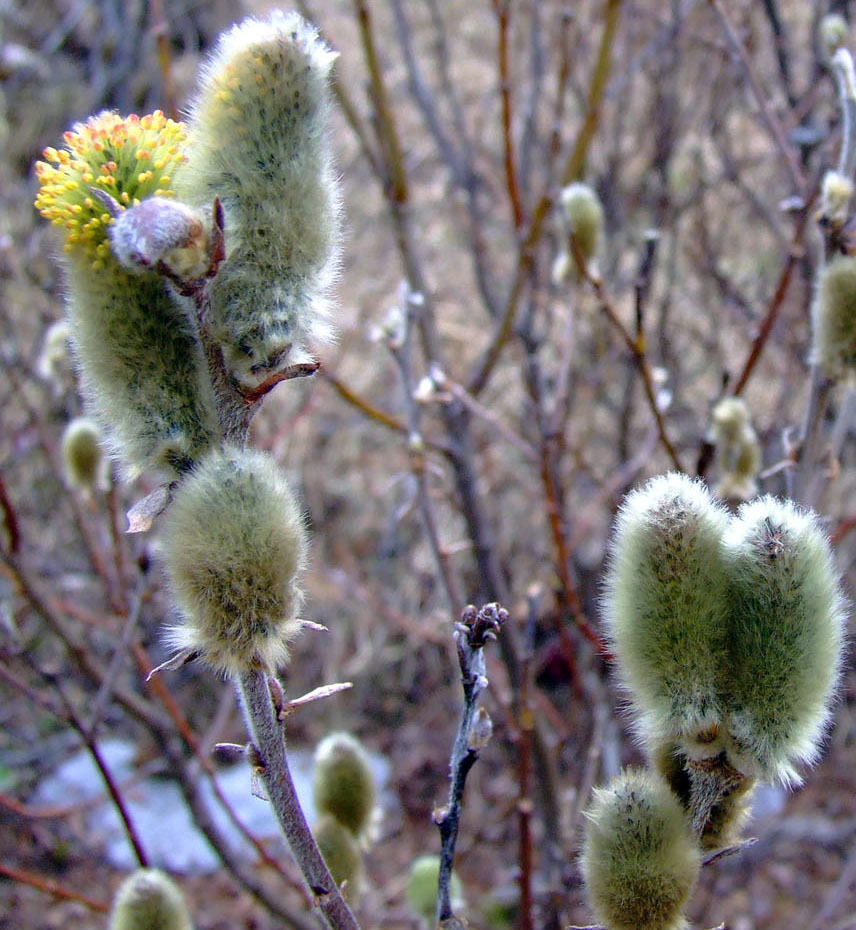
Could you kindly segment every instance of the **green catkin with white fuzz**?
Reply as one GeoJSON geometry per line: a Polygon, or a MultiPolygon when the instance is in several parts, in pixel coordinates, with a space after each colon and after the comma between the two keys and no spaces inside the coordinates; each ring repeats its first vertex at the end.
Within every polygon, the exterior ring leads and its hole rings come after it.
{"type": "Polygon", "coordinates": [[[131,477],[149,467],[167,467],[180,474],[207,449],[218,433],[214,394],[199,339],[188,318],[177,305],[164,280],[152,271],[133,275],[121,266],[111,249],[109,233],[116,212],[151,198],[170,197],[173,172],[183,165],[184,129],[158,111],[143,117],[119,115],[105,110],[64,133],[64,149],[47,148],[35,169],[41,185],[36,204],[42,215],[63,231],[67,276],[67,313],[83,388],[92,413],[103,429],[108,447],[131,477]],[[115,205],[108,211],[96,191],[115,205]]]}
{"type": "Polygon", "coordinates": [[[837,50],[846,44],[849,38],[849,24],[843,16],[831,13],[822,17],[818,26],[818,37],[822,48],[827,57],[831,59],[837,50]]]}
{"type": "Polygon", "coordinates": [[[586,813],[586,833],[581,862],[589,902],[596,918],[607,930],[680,930],[686,926],[683,910],[691,895],[700,869],[700,853],[681,803],[664,782],[650,772],[628,770],[623,772],[606,787],[595,791],[593,805],[586,813]]]}
{"type": "Polygon", "coordinates": [[[233,447],[211,451],[178,486],[172,503],[164,515],[163,553],[168,582],[184,621],[170,632],[171,641],[177,648],[198,651],[211,666],[235,676],[258,668],[273,671],[288,659],[288,644],[302,629],[297,614],[303,599],[297,583],[306,559],[306,533],[301,510],[282,471],[268,454],[233,447]]]}
{"type": "Polygon", "coordinates": [[[101,446],[101,432],[95,422],[85,417],[78,417],[68,423],[62,437],[61,452],[66,475],[71,485],[89,494],[94,493],[98,486],[102,477],[103,463],[103,454],[101,446]]]}
{"type": "Polygon", "coordinates": [[[720,478],[715,490],[718,496],[731,501],[746,501],[757,493],[757,478],[761,463],[761,447],[756,433],[750,421],[749,409],[743,399],[734,397],[721,400],[713,410],[711,432],[716,448],[720,478]]]}
{"type": "Polygon", "coordinates": [[[193,930],[193,925],[182,893],[168,875],[158,869],[139,869],[126,879],[117,891],[112,908],[108,930],[193,930]]]}
{"type": "Polygon", "coordinates": [[[375,808],[376,788],[370,761],[365,749],[357,739],[345,732],[329,734],[316,747],[313,785],[315,805],[318,811],[333,816],[356,836],[363,836],[370,825],[375,808]]]}
{"type": "Polygon", "coordinates": [[[66,372],[71,370],[70,349],[71,333],[69,325],[64,319],[50,325],[45,332],[42,344],[42,348],[37,361],[37,370],[40,376],[51,383],[55,394],[61,393],[63,380],[66,372]]]}
{"type": "Polygon", "coordinates": [[[245,389],[255,387],[281,368],[310,361],[309,344],[327,341],[332,337],[326,293],[335,271],[339,229],[339,197],[327,136],[330,105],[329,73],[336,56],[319,38],[317,32],[296,13],[273,12],[265,19],[247,19],[224,34],[202,73],[201,88],[192,109],[188,165],[177,180],[179,198],[198,207],[209,206],[219,196],[225,210],[227,255],[210,287],[211,323],[224,351],[228,369],[245,389]]]}
{"type": "Polygon", "coordinates": [[[826,172],[822,181],[821,202],[821,212],[823,220],[829,227],[840,230],[848,220],[850,212],[850,201],[853,195],[854,187],[852,180],[839,172],[830,170],[826,172]]]}
{"type": "MultiPolygon", "coordinates": [[[[435,854],[426,854],[416,858],[411,865],[407,887],[407,901],[414,914],[433,927],[437,908],[440,861],[440,857],[435,854]]],[[[464,906],[462,887],[457,875],[453,872],[450,878],[450,897],[453,910],[464,906]]]]}
{"type": "Polygon", "coordinates": [[[563,240],[560,251],[553,265],[552,276],[554,283],[559,284],[563,282],[572,274],[578,276],[577,266],[570,247],[570,237],[572,233],[586,263],[590,264],[596,259],[602,247],[603,241],[604,219],[603,208],[597,195],[591,187],[583,183],[575,182],[562,189],[559,198],[560,211],[558,218],[560,233],[563,240]]]}
{"type": "Polygon", "coordinates": [[[330,814],[323,814],[312,828],[314,838],[332,876],[338,885],[346,883],[344,893],[347,900],[354,905],[358,901],[364,881],[364,867],[360,847],[357,839],[351,831],[330,814]]]}
{"type": "Polygon", "coordinates": [[[68,308],[83,388],[95,417],[104,428],[109,448],[131,477],[150,467],[166,467],[181,474],[210,447],[218,431],[213,392],[198,339],[166,288],[165,282],[154,273],[130,274],[108,257],[105,267],[96,273],[68,257],[68,308]]]}
{"type": "Polygon", "coordinates": [[[856,256],[838,256],[826,263],[818,275],[812,310],[812,359],[828,378],[853,380],[856,375],[856,256]]]}
{"type": "Polygon", "coordinates": [[[720,545],[728,517],[723,507],[715,502],[703,484],[676,472],[653,478],[646,486],[629,494],[619,511],[611,547],[603,605],[606,624],[622,682],[630,692],[638,729],[647,743],[678,742],[689,756],[705,758],[717,752],[723,712],[720,699],[720,685],[727,642],[728,591],[720,545]]]}
{"type": "Polygon", "coordinates": [[[731,609],[728,690],[725,699],[728,713],[729,761],[741,772],[791,784],[800,781],[793,764],[814,762],[830,713],[830,706],[840,667],[844,636],[845,608],[829,544],[813,513],[801,510],[792,503],[767,496],[742,506],[726,535],[724,545],[728,569],[731,609]]]}

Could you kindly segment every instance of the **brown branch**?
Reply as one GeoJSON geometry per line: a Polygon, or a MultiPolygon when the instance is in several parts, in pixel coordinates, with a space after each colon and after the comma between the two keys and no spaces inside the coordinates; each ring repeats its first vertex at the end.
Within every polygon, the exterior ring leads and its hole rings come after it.
{"type": "Polygon", "coordinates": [[[413,325],[420,310],[410,293],[404,293],[402,312],[404,317],[400,339],[388,341],[389,348],[398,367],[402,385],[402,393],[408,421],[409,453],[411,471],[416,481],[419,506],[428,542],[445,588],[452,616],[457,616],[464,607],[465,602],[461,592],[459,579],[452,566],[448,550],[442,543],[428,483],[424,445],[421,427],[421,412],[415,399],[412,367],[413,325]]]}
{"type": "Polygon", "coordinates": [[[464,693],[464,704],[450,759],[450,784],[448,805],[435,813],[434,819],[441,836],[441,850],[438,883],[437,921],[441,923],[454,917],[451,902],[450,884],[461,814],[464,788],[468,774],[477,760],[481,749],[489,738],[491,726],[483,711],[481,724],[477,713],[480,696],[488,684],[484,654],[484,647],[489,640],[494,639],[508,618],[508,613],[499,604],[491,603],[478,610],[471,604],[462,611],[460,621],[455,624],[454,636],[461,673],[461,680],[464,693]]]}
{"type": "Polygon", "coordinates": [[[798,261],[804,256],[803,239],[813,200],[812,197],[801,212],[791,240],[789,251],[765,315],[758,329],[746,360],[732,390],[733,396],[739,396],[743,391],[756,366],[772,332],[789,287],[794,269],[798,261]]]}
{"type": "Polygon", "coordinates": [[[100,913],[110,913],[110,904],[90,897],[50,879],[9,865],[4,863],[0,863],[0,874],[11,880],[24,884],[63,900],[76,901],[83,904],[91,910],[100,913]]]}
{"type": "Polygon", "coordinates": [[[605,292],[601,278],[592,273],[574,235],[572,235],[570,241],[574,259],[582,277],[590,283],[599,301],[601,310],[619,334],[633,357],[640,374],[648,404],[654,416],[660,440],[674,467],[679,471],[685,471],[674,446],[668,436],[662,414],[658,405],[650,367],[646,354],[644,337],[641,331],[638,338],[631,333],[620,318],[605,292]]]}
{"type": "Polygon", "coordinates": [[[589,148],[599,125],[602,103],[611,70],[613,45],[620,18],[622,0],[605,0],[604,25],[596,63],[588,95],[585,117],[574,147],[566,163],[562,178],[563,187],[578,179],[582,179],[589,148]]]}
{"type": "Polygon", "coordinates": [[[498,45],[497,49],[500,84],[500,95],[502,106],[502,133],[506,182],[515,231],[521,229],[524,221],[524,214],[518,181],[512,130],[511,93],[511,79],[509,71],[509,0],[491,0],[496,15],[498,28],[498,45]]]}
{"type": "MultiPolygon", "coordinates": [[[[513,279],[500,321],[491,340],[467,385],[468,392],[477,397],[487,385],[512,333],[518,305],[534,267],[536,250],[542,236],[556,196],[555,191],[547,190],[537,202],[521,245],[513,279]]],[[[611,68],[613,43],[619,20],[622,0],[606,0],[604,26],[596,64],[589,91],[586,115],[575,145],[565,163],[561,176],[561,186],[565,186],[581,176],[588,150],[600,121],[600,109],[611,68]]]]}
{"type": "Polygon", "coordinates": [[[385,85],[372,28],[371,16],[367,0],[353,0],[366,63],[369,74],[371,93],[379,124],[377,136],[384,153],[386,166],[388,173],[385,178],[391,200],[396,203],[405,203],[408,198],[408,187],[404,164],[403,152],[385,85]]]}
{"type": "Polygon", "coordinates": [[[118,785],[95,737],[84,724],[73,704],[66,694],[61,680],[58,675],[51,674],[44,677],[51,682],[66,709],[65,719],[78,734],[97,769],[104,783],[111,800],[119,816],[131,847],[140,867],[145,868],[149,867],[149,859],[122,793],[118,785]]]}
{"type": "Polygon", "coordinates": [[[0,507],[3,513],[3,521],[5,526],[8,539],[9,552],[15,556],[20,550],[21,539],[20,526],[16,511],[9,496],[1,474],[0,477],[0,507]]]}
{"type": "Polygon", "coordinates": [[[272,809],[307,885],[331,930],[360,930],[358,925],[319,851],[298,801],[288,763],[282,724],[273,707],[267,675],[260,671],[250,671],[240,675],[239,686],[257,761],[256,772],[263,782],[272,809]]]}
{"type": "Polygon", "coordinates": [[[358,394],[329,369],[322,368],[320,372],[321,378],[332,386],[342,399],[356,408],[371,420],[399,433],[406,433],[407,428],[402,421],[373,404],[365,398],[358,394]]]}
{"type": "Polygon", "coordinates": [[[779,151],[785,163],[795,191],[799,196],[805,192],[806,180],[794,156],[792,149],[787,140],[781,123],[771,111],[764,93],[760,86],[745,48],[720,0],[708,0],[708,4],[717,14],[731,49],[738,58],[746,79],[758,104],[762,120],[779,151]]]}
{"type": "Polygon", "coordinates": [[[132,645],[132,650],[135,660],[148,689],[160,700],[175,725],[176,730],[193,754],[209,779],[215,797],[233,824],[255,849],[261,861],[284,878],[289,878],[276,858],[269,853],[264,845],[246,826],[240,819],[219,784],[215,767],[204,751],[199,738],[170,691],[159,676],[150,674],[154,667],[143,645],[135,641],[132,645]]]}

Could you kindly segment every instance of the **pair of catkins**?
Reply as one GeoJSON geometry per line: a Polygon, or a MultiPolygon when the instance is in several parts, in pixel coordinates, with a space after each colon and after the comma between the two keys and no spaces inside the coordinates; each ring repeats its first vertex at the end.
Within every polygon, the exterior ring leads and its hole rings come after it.
{"type": "Polygon", "coordinates": [[[609,930],[676,930],[686,925],[683,912],[691,895],[704,854],[739,843],[753,788],[760,781],[799,782],[795,764],[814,762],[828,720],[844,642],[845,608],[828,542],[813,514],[768,496],[748,502],[733,516],[699,482],[674,472],[657,478],[628,496],[618,514],[606,584],[605,617],[621,683],[629,694],[634,724],[650,762],[650,769],[625,771],[597,794],[588,815],[582,863],[590,903],[598,920],[609,930]]]}
{"type": "Polygon", "coordinates": [[[331,337],[327,289],[336,267],[340,209],[329,144],[330,68],[336,56],[298,14],[275,12],[262,19],[249,18],[225,33],[202,71],[187,126],[157,113],[142,117],[103,112],[66,132],[62,149],[48,148],[35,168],[41,185],[36,205],[64,234],[68,322],[84,394],[112,454],[130,477],[153,467],[171,475],[174,500],[163,517],[165,564],[170,584],[185,620],[174,634],[175,644],[233,675],[258,667],[273,669],[285,658],[287,643],[300,628],[298,576],[305,559],[305,531],[299,506],[279,466],[269,456],[243,448],[245,428],[234,430],[234,406],[251,411],[260,387],[311,358],[307,349],[331,337]]]}

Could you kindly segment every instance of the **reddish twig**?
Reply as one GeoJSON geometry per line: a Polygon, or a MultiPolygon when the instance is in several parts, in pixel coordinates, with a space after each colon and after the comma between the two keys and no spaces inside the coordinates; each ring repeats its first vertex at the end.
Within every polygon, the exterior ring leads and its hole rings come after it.
{"type": "Polygon", "coordinates": [[[84,724],[71,701],[66,694],[61,679],[56,674],[44,675],[54,686],[66,710],[65,719],[80,737],[100,774],[112,802],[119,816],[135,857],[140,867],[145,868],[149,866],[149,859],[118,783],[117,783],[96,739],[84,724]]]}
{"type": "Polygon", "coordinates": [[[320,372],[321,378],[332,386],[342,399],[353,406],[370,419],[396,432],[405,433],[407,428],[402,421],[378,407],[357,393],[340,379],[337,375],[326,368],[322,368],[320,372]]]}
{"type": "Polygon", "coordinates": [[[0,477],[0,507],[3,513],[3,519],[8,539],[8,545],[9,551],[12,555],[16,555],[20,549],[21,540],[20,525],[16,511],[9,496],[1,474],[0,477]]]}
{"type": "Polygon", "coordinates": [[[645,350],[644,335],[640,332],[636,338],[623,323],[605,292],[601,278],[592,273],[574,235],[572,235],[570,241],[574,259],[582,277],[590,283],[598,299],[602,312],[617,331],[629,350],[640,373],[646,398],[655,420],[660,440],[674,467],[679,471],[685,471],[675,448],[667,434],[663,417],[658,404],[650,367],[645,350]]]}
{"type": "Polygon", "coordinates": [[[498,27],[498,63],[500,83],[499,87],[502,106],[502,129],[506,182],[515,230],[519,230],[523,225],[524,217],[520,188],[518,183],[516,162],[514,148],[511,106],[511,78],[509,70],[509,0],[492,0],[498,27]]]}
{"type": "MultiPolygon", "coordinates": [[[[477,397],[487,385],[512,333],[518,305],[534,267],[536,250],[545,230],[547,219],[553,207],[556,194],[551,188],[543,194],[534,207],[526,234],[522,240],[513,279],[499,323],[474,373],[467,384],[467,392],[477,397]]],[[[581,177],[590,144],[593,139],[600,121],[601,106],[611,68],[613,44],[619,20],[622,0],[606,0],[604,28],[589,91],[586,114],[575,144],[564,165],[560,183],[564,186],[581,177]]]]}
{"type": "Polygon", "coordinates": [[[47,878],[0,862],[0,874],[12,880],[32,887],[60,899],[80,902],[93,911],[107,914],[110,910],[110,904],[95,899],[47,878]]]}
{"type": "Polygon", "coordinates": [[[779,151],[789,172],[794,189],[799,196],[805,192],[806,181],[786,137],[780,121],[773,114],[758,81],[746,50],[720,0],[708,0],[708,4],[717,14],[732,50],[737,56],[747,81],[758,104],[762,120],[779,151]]]}
{"type": "Polygon", "coordinates": [[[268,853],[264,845],[241,821],[219,784],[215,767],[208,756],[203,751],[201,742],[172,694],[158,675],[150,675],[154,667],[143,645],[135,641],[132,645],[132,651],[139,670],[148,688],[160,701],[174,723],[176,729],[184,742],[194,755],[210,781],[215,797],[233,824],[255,849],[263,863],[286,879],[289,877],[278,860],[268,853]]]}
{"type": "Polygon", "coordinates": [[[786,259],[764,317],[758,328],[746,360],[732,390],[733,396],[739,396],[743,391],[756,366],[772,332],[791,282],[794,268],[804,254],[802,243],[813,200],[811,197],[801,213],[794,231],[786,259]]]}

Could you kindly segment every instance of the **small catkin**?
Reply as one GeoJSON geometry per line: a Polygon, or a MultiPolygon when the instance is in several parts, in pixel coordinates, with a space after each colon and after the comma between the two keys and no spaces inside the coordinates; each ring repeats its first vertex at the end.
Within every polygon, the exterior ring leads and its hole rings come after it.
{"type": "Polygon", "coordinates": [[[729,577],[730,619],[728,691],[726,696],[731,763],[741,772],[787,783],[799,782],[793,763],[815,761],[819,743],[829,719],[830,706],[841,663],[845,621],[845,606],[828,541],[813,513],[801,510],[792,503],[765,496],[742,506],[726,535],[724,547],[729,577]]]}
{"type": "Polygon", "coordinates": [[[812,361],[818,365],[826,376],[834,380],[841,379],[853,380],[856,369],[856,256],[837,256],[825,264],[818,276],[812,308],[812,361]]]}
{"type": "Polygon", "coordinates": [[[176,489],[174,499],[164,516],[163,556],[169,585],[184,619],[170,634],[175,647],[196,651],[215,668],[236,675],[258,668],[273,671],[288,658],[288,643],[298,635],[302,623],[296,618],[302,598],[297,582],[306,559],[306,533],[299,505],[281,470],[269,455],[255,451],[231,448],[211,451],[176,489]]]}
{"type": "Polygon", "coordinates": [[[64,149],[47,148],[35,169],[41,185],[36,204],[43,216],[64,230],[67,279],[67,312],[82,383],[91,411],[104,431],[108,447],[131,477],[149,467],[166,467],[180,474],[207,449],[219,432],[212,387],[199,339],[162,278],[153,272],[132,274],[122,267],[112,251],[109,230],[115,219],[92,189],[107,193],[120,211],[150,197],[170,197],[172,176],[183,164],[184,129],[158,112],[142,117],[102,112],[64,134],[64,149]]]}
{"type": "Polygon", "coordinates": [[[830,60],[837,50],[846,44],[849,38],[849,25],[847,21],[841,14],[831,13],[822,17],[818,26],[818,36],[822,49],[830,60]]]}
{"type": "Polygon", "coordinates": [[[37,362],[37,370],[40,376],[51,383],[53,389],[56,394],[61,393],[63,381],[67,371],[71,370],[70,352],[71,332],[69,325],[64,319],[53,323],[46,329],[42,343],[42,347],[37,362]]]}
{"type": "Polygon", "coordinates": [[[69,422],[63,434],[61,447],[62,457],[66,475],[70,484],[83,491],[90,494],[96,490],[101,480],[103,471],[103,454],[101,446],[101,432],[95,422],[85,417],[78,417],[69,422]]]}
{"type": "Polygon", "coordinates": [[[688,754],[706,757],[719,751],[716,742],[723,716],[720,698],[722,668],[726,649],[728,602],[721,543],[727,520],[725,508],[715,502],[703,484],[676,472],[654,478],[644,487],[629,494],[618,513],[610,554],[603,605],[605,620],[623,684],[629,689],[641,736],[650,743],[677,741],[688,754]]]}
{"type": "Polygon", "coordinates": [[[847,222],[850,212],[850,203],[854,190],[854,186],[852,180],[839,172],[830,170],[826,172],[823,178],[821,196],[821,213],[824,221],[831,227],[835,229],[841,229],[847,222]]]}
{"type": "Polygon", "coordinates": [[[587,263],[591,263],[598,256],[603,244],[604,219],[603,208],[597,195],[591,187],[581,182],[575,182],[562,189],[559,198],[560,210],[558,220],[562,238],[561,249],[553,265],[552,276],[554,283],[559,284],[566,280],[572,273],[576,276],[576,263],[572,254],[569,242],[571,234],[575,238],[581,254],[587,263]]]}
{"type": "Polygon", "coordinates": [[[193,925],[182,893],[168,875],[158,869],[139,869],[126,879],[117,891],[110,917],[109,930],[193,930],[193,925]]]}
{"type": "Polygon", "coordinates": [[[353,904],[358,901],[364,881],[364,866],[358,840],[350,830],[331,815],[323,813],[314,826],[312,832],[321,853],[333,878],[339,886],[346,882],[344,891],[346,899],[353,904]]]}
{"type": "Polygon", "coordinates": [[[330,106],[329,73],[336,56],[319,38],[316,30],[297,14],[276,11],[263,19],[248,18],[224,34],[202,73],[199,92],[190,115],[191,129],[187,168],[178,179],[180,199],[199,207],[209,206],[219,196],[225,211],[227,256],[210,288],[211,322],[231,373],[244,388],[253,388],[281,368],[311,360],[308,344],[329,341],[332,335],[326,293],[336,268],[339,233],[339,195],[327,137],[330,106]]]}
{"type": "MultiPolygon", "coordinates": [[[[407,887],[407,899],[410,907],[414,914],[433,927],[437,909],[440,857],[435,854],[426,854],[416,858],[411,865],[407,887]]],[[[463,907],[463,894],[462,887],[457,875],[453,872],[450,878],[450,897],[453,909],[463,907]]]]}
{"type": "Polygon", "coordinates": [[[605,788],[596,790],[592,807],[586,813],[586,833],[581,862],[588,898],[596,919],[608,930],[679,930],[687,925],[682,912],[691,895],[700,869],[700,853],[681,803],[664,782],[650,772],[629,770],[622,773],[605,788]]]}
{"type": "Polygon", "coordinates": [[[364,835],[371,822],[375,807],[376,787],[369,757],[361,743],[349,733],[341,732],[328,735],[319,743],[315,753],[315,766],[313,782],[315,805],[318,810],[335,818],[356,836],[364,835]]]}
{"type": "Polygon", "coordinates": [[[757,494],[757,478],[761,463],[761,447],[756,433],[750,421],[749,409],[742,398],[733,397],[721,400],[713,410],[711,432],[716,448],[720,478],[715,490],[717,495],[725,500],[742,502],[749,499],[757,494]]]}

